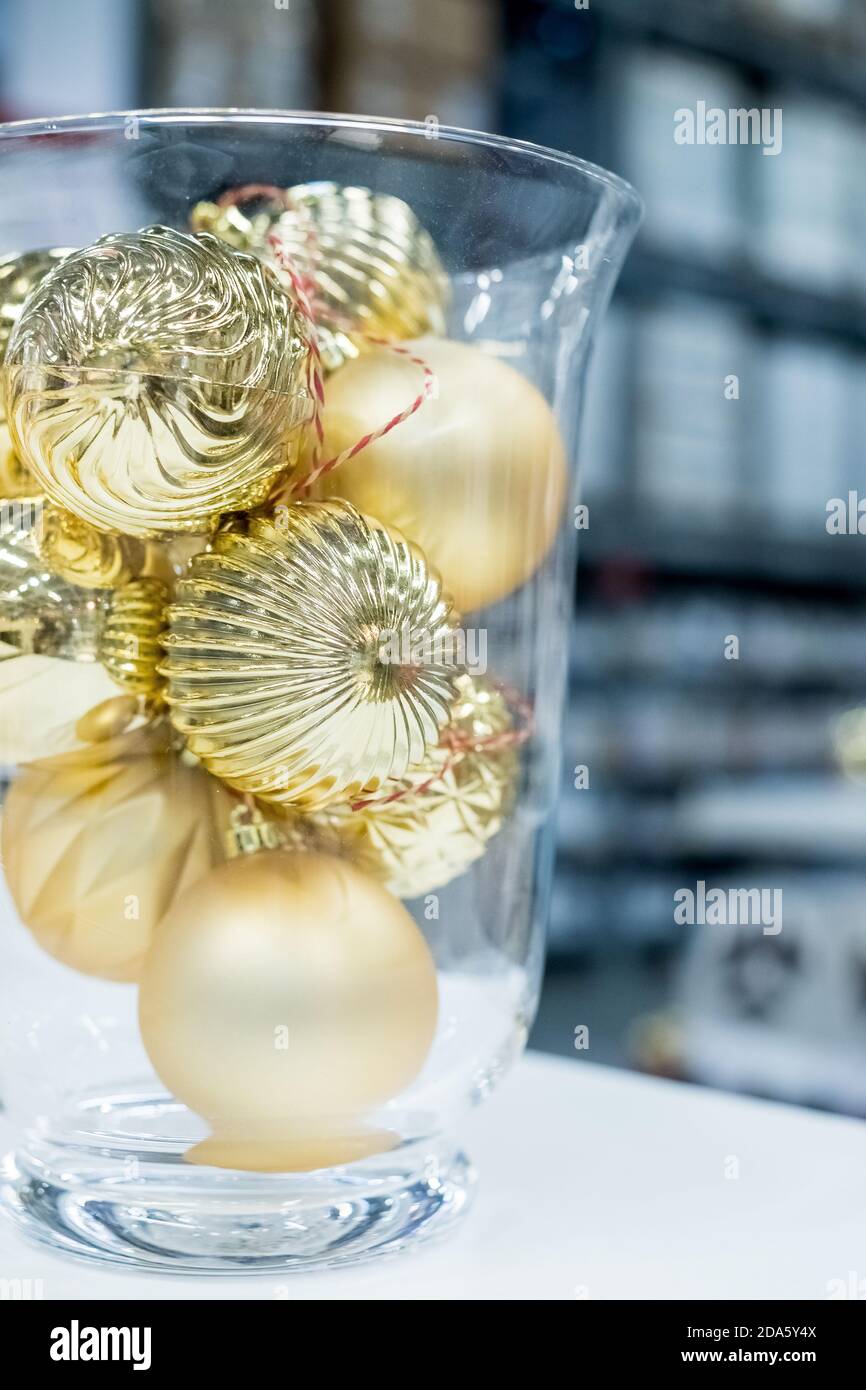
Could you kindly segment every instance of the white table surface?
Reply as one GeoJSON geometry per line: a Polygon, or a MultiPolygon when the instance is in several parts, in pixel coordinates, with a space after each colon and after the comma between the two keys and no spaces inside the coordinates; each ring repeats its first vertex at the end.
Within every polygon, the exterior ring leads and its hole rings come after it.
{"type": "MultiPolygon", "coordinates": [[[[46,1249],[23,1243],[5,1222],[0,1223],[0,1276],[43,1279],[44,1298],[129,1299],[521,1300],[724,1298],[826,1299],[832,1281],[866,1277],[866,1123],[631,1075],[587,1063],[529,1054],[495,1096],[467,1121],[464,1138],[481,1174],[475,1202],[461,1228],[449,1239],[390,1259],[332,1273],[221,1278],[146,1276],[55,1257],[46,1249]]],[[[0,1145],[9,1148],[9,1131],[0,1123],[0,1145]]]]}

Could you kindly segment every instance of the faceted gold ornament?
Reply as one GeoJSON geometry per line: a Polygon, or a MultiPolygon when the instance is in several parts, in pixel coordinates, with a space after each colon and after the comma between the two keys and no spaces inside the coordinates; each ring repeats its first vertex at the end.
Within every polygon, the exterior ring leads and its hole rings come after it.
{"type": "Polygon", "coordinates": [[[31,762],[14,781],[5,802],[2,826],[2,852],[7,883],[19,914],[44,950],[82,973],[120,981],[137,981],[156,926],[177,897],[223,860],[223,799],[229,795],[200,769],[187,766],[172,748],[170,732],[160,721],[58,757],[31,762]]]}
{"type": "Polygon", "coordinates": [[[284,279],[268,237],[276,234],[299,274],[310,287],[323,365],[332,371],[364,349],[364,335],[400,339],[444,332],[449,283],[432,239],[406,203],[394,196],[374,193],[369,189],[321,181],[292,187],[273,198],[256,197],[238,206],[201,203],[193,210],[191,224],[196,231],[209,231],[235,246],[262,256],[284,279]]]}
{"type": "MultiPolygon", "coordinates": [[[[164,626],[169,591],[157,578],[128,580],[109,590],[92,587],[98,555],[91,566],[78,557],[87,584],[74,583],[49,569],[43,553],[44,515],[42,508],[20,506],[10,524],[0,526],[0,640],[18,652],[60,658],[66,661],[102,664],[114,682],[133,694],[155,694],[161,681],[157,668],[162,652],[158,640],[164,626]]],[[[107,538],[106,553],[110,558],[116,538],[107,538]]],[[[75,559],[74,547],[65,554],[75,559]]]]}
{"type": "Polygon", "coordinates": [[[490,840],[501,828],[514,800],[520,760],[514,743],[495,741],[513,734],[513,720],[503,695],[483,677],[460,676],[447,735],[457,735],[452,746],[447,739],[402,779],[353,808],[343,804],[322,810],[310,818],[314,826],[339,837],[341,849],[355,864],[385,884],[399,898],[414,898],[446,885],[483,855],[490,840]]]}
{"type": "Polygon", "coordinates": [[[107,237],[69,256],[43,279],[27,300],[9,340],[4,371],[7,413],[14,446],[51,501],[101,529],[148,538],[179,531],[207,532],[221,513],[263,501],[274,479],[297,464],[300,434],[312,408],[304,380],[308,346],[299,332],[295,303],[268,268],[211,236],[196,237],[160,226],[107,237]]]}
{"type": "Polygon", "coordinates": [[[423,1066],[435,1033],[438,1007],[436,970],[426,941],[402,904],[351,865],[323,855],[275,850],[240,857],[213,872],[176,902],[160,924],[142,975],[139,1012],[142,1040],[159,1077],[171,1093],[210,1123],[213,1135],[184,1156],[193,1163],[263,1171],[307,1170],[341,1164],[393,1146],[396,1137],[368,1125],[367,1113],[407,1087],[423,1066]]]}
{"type": "Polygon", "coordinates": [[[167,654],[163,667],[172,719],[191,749],[214,774],[236,788],[271,801],[322,805],[402,774],[438,742],[439,731],[448,719],[455,675],[449,601],[418,551],[342,502],[299,503],[250,520],[248,534],[232,529],[216,535],[212,547],[192,560],[188,576],[179,582],[164,638],[167,654]]]}

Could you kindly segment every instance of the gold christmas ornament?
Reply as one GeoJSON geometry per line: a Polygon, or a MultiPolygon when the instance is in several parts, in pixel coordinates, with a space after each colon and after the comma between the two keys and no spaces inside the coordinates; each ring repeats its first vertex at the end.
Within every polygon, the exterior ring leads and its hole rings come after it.
{"type": "Polygon", "coordinates": [[[448,296],[448,281],[431,237],[404,200],[367,189],[322,181],[297,186],[263,197],[260,192],[238,204],[199,203],[193,211],[190,223],[195,231],[209,231],[234,246],[261,256],[287,282],[268,238],[277,236],[309,291],[316,320],[319,347],[326,370],[333,370],[365,348],[364,335],[400,339],[445,332],[444,311],[448,296]]]}
{"type": "Polygon", "coordinates": [[[200,769],[187,766],[171,747],[169,731],[158,722],[55,758],[38,760],[21,771],[7,795],[2,824],[2,851],[7,883],[21,919],[46,951],[62,962],[83,973],[117,981],[137,980],[156,926],[179,894],[199,881],[223,859],[222,799],[229,796],[200,769]]]}
{"type": "Polygon", "coordinates": [[[0,257],[0,362],[4,356],[10,335],[20,315],[27,298],[49,271],[71,254],[71,248],[51,248],[0,257]]]}
{"type": "Polygon", "coordinates": [[[402,774],[438,742],[440,728],[447,722],[455,675],[449,601],[417,550],[341,502],[295,504],[250,521],[248,534],[229,529],[217,535],[210,550],[195,557],[170,609],[163,672],[173,723],[208,769],[231,786],[271,801],[321,805],[402,774]],[[396,633],[408,640],[413,659],[404,664],[390,643],[396,633]]]}
{"type": "Polygon", "coordinates": [[[121,695],[109,698],[85,713],[76,723],[76,735],[83,743],[101,743],[117,737],[126,731],[140,713],[140,701],[133,695],[121,695]]]}
{"type": "Polygon", "coordinates": [[[4,502],[8,500],[28,498],[36,501],[41,499],[41,490],[30,472],[22,463],[13,445],[8,427],[5,423],[0,423],[0,497],[4,502]]]}
{"type": "MultiPolygon", "coordinates": [[[[165,624],[168,593],[164,585],[157,579],[130,580],[109,591],[73,583],[48,569],[42,550],[46,533],[52,551],[51,524],[45,529],[42,509],[21,507],[15,515],[15,524],[0,529],[0,639],[22,652],[62,658],[72,662],[101,662],[115,683],[134,694],[155,694],[162,682],[157,669],[162,653],[159,638],[165,624]]],[[[77,552],[74,545],[62,551],[62,532],[53,538],[74,572],[76,562],[91,585],[101,562],[109,567],[114,538],[107,538],[104,556],[100,550],[77,552]]]]}
{"type": "Polygon", "coordinates": [[[39,558],[47,570],[70,583],[89,589],[115,588],[126,583],[141,571],[145,562],[145,549],[143,544],[131,537],[104,533],[71,513],[55,507],[43,506],[36,541],[39,558]]]}
{"type": "MultiPolygon", "coordinates": [[[[432,338],[411,344],[411,351],[429,365],[437,377],[434,395],[410,418],[322,478],[317,488],[323,495],[339,495],[417,543],[440,573],[459,610],[475,610],[505,597],[532,576],[551,547],[563,513],[567,482],[565,451],[554,417],[542,394],[509,365],[466,344],[432,338]]],[[[323,415],[325,457],[334,457],[403,410],[419,391],[419,369],[405,358],[379,348],[346,365],[329,379],[323,415]]]]}
{"type": "Polygon", "coordinates": [[[155,695],[161,682],[157,669],[164,655],[160,640],[167,620],[168,590],[158,579],[143,578],[128,582],[113,593],[105,617],[99,645],[99,658],[113,680],[128,692],[155,695]]]}
{"type": "Polygon", "coordinates": [[[308,354],[294,303],[267,267],[210,236],[195,237],[160,226],[107,237],[65,259],[30,294],[9,340],[5,369],[7,413],[14,446],[50,500],[98,528],[147,538],[178,531],[207,532],[221,512],[255,505],[265,499],[275,478],[297,463],[300,435],[311,409],[304,378],[308,354]]]}
{"type": "Polygon", "coordinates": [[[436,1030],[437,976],[427,943],[403,905],[350,865],[327,856],[278,850],[242,857],[214,871],[176,903],[160,924],[141,979],[140,1033],[155,1070],[169,1091],[211,1124],[212,1137],[186,1155],[191,1162],[272,1171],[332,1166],[390,1146],[394,1139],[366,1126],[365,1116],[407,1087],[423,1066],[436,1030]]]}
{"type": "Polygon", "coordinates": [[[483,855],[491,838],[500,830],[514,800],[519,764],[512,717],[503,695],[487,680],[463,674],[459,679],[447,740],[398,782],[353,808],[343,804],[318,812],[310,819],[325,832],[338,835],[342,852],[401,898],[414,898],[446,885],[483,855]]]}

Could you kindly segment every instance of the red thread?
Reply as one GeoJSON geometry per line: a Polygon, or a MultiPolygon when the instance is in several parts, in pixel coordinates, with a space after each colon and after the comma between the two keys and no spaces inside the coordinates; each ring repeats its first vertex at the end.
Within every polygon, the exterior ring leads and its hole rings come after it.
{"type": "MultiPolygon", "coordinates": [[[[320,459],[324,438],[322,417],[325,401],[324,374],[319,346],[316,307],[318,283],[314,273],[301,273],[278,231],[273,228],[268,237],[268,242],[280,269],[289,277],[306,330],[305,338],[309,351],[306,367],[306,383],[313,405],[312,425],[315,437],[310,467],[303,479],[296,482],[288,481],[271,496],[274,504],[309,492],[317,481],[412,417],[436,391],[436,375],[425,360],[388,339],[356,332],[356,326],[346,319],[344,327],[374,346],[380,346],[405,358],[423,371],[422,389],[408,406],[380,427],[368,433],[337,455],[325,460],[320,459]]],[[[267,184],[250,183],[225,191],[216,202],[219,207],[238,206],[243,203],[263,199],[274,202],[286,211],[296,209],[301,217],[304,209],[297,207],[288,190],[267,184]]],[[[314,226],[310,221],[307,236],[312,263],[321,257],[314,226]]]]}

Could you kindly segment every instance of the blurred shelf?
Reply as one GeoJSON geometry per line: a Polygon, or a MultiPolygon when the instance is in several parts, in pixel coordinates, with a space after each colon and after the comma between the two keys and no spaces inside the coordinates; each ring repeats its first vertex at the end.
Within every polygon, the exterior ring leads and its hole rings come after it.
{"type": "Polygon", "coordinates": [[[714,780],[679,799],[670,830],[684,854],[700,855],[710,852],[714,858],[725,852],[733,856],[795,859],[801,863],[866,863],[866,788],[837,778],[792,776],[714,780]]]}
{"type": "Polygon", "coordinates": [[[715,299],[739,308],[774,327],[796,333],[818,333],[861,347],[866,346],[866,299],[860,286],[853,284],[843,292],[829,294],[774,279],[745,259],[725,265],[703,260],[693,254],[669,251],[641,240],[635,247],[624,268],[619,289],[629,299],[649,299],[672,293],[683,293],[715,299]]]}
{"type": "MultiPolygon", "coordinates": [[[[602,34],[607,30],[633,40],[657,39],[701,57],[709,56],[758,73],[777,82],[802,85],[832,98],[841,98],[866,108],[866,50],[858,49],[854,32],[847,24],[798,22],[768,13],[756,15],[754,6],[725,0],[604,0],[590,10],[602,34]]],[[[564,8],[569,0],[560,0],[564,8]]]]}
{"type": "Polygon", "coordinates": [[[764,522],[699,517],[685,510],[677,515],[663,513],[650,507],[639,509],[631,495],[616,499],[609,497],[590,503],[590,525],[579,537],[579,562],[584,569],[610,563],[638,563],[654,571],[675,575],[745,579],[773,585],[815,584],[859,594],[866,590],[866,535],[828,535],[821,527],[822,518],[816,518],[816,535],[808,536],[778,530],[764,522]]]}

